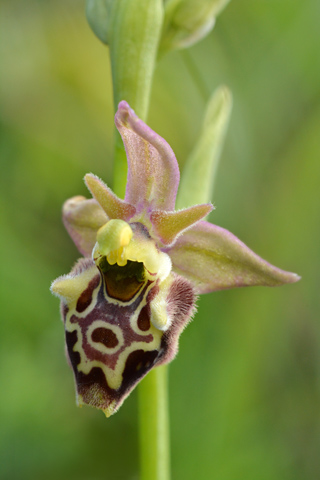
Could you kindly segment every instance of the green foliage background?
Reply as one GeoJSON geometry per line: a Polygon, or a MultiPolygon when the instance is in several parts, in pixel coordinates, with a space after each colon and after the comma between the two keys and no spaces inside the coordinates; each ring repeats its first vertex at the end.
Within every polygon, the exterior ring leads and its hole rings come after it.
{"type": "MultiPolygon", "coordinates": [[[[196,318],[182,335],[179,355],[170,368],[170,402],[173,479],[254,480],[315,480],[320,478],[319,285],[320,83],[319,36],[320,3],[316,0],[233,0],[218,20],[210,36],[186,52],[173,52],[161,60],[156,71],[148,123],[172,145],[181,167],[197,138],[207,97],[214,88],[225,82],[234,93],[234,109],[213,198],[216,208],[210,220],[232,231],[264,258],[281,267],[301,274],[302,282],[277,289],[257,288],[219,292],[200,298],[196,318]]],[[[116,415],[106,420],[101,412],[75,406],[72,374],[64,359],[63,328],[59,318],[58,300],[48,293],[51,280],[68,271],[78,255],[60,220],[62,201],[76,194],[88,195],[81,178],[91,170],[112,185],[113,113],[108,51],[94,36],[85,22],[84,1],[68,0],[44,1],[2,1],[1,15],[0,212],[1,217],[0,428],[0,477],[4,479],[122,480],[138,478],[137,400],[135,391],[116,415]]]]}

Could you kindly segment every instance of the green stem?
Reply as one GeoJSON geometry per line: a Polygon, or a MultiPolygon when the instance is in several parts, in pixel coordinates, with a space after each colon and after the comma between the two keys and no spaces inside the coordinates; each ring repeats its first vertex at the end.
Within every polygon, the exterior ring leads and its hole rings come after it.
{"type": "Polygon", "coordinates": [[[141,464],[140,471],[141,473],[140,480],[170,480],[169,414],[168,413],[168,366],[161,366],[152,370],[145,378],[139,386],[139,408],[140,430],[140,460],[141,464]]]}

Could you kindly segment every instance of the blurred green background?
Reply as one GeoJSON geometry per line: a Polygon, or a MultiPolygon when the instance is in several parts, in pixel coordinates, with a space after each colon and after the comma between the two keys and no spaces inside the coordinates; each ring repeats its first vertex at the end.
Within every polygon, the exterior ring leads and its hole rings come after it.
{"type": "MultiPolygon", "coordinates": [[[[230,290],[201,297],[196,318],[182,335],[179,355],[170,368],[170,405],[173,479],[254,480],[316,480],[320,478],[319,286],[320,84],[319,31],[320,3],[316,0],[232,0],[207,38],[184,53],[172,52],[162,59],[156,70],[148,123],[172,145],[181,168],[197,137],[208,95],[221,83],[228,84],[234,95],[234,110],[216,183],[213,201],[217,207],[210,220],[232,231],[260,255],[279,267],[298,272],[303,278],[300,283],[275,289],[261,288],[230,290]]],[[[107,420],[100,411],[75,407],[73,378],[64,356],[63,327],[60,321],[58,300],[48,293],[51,280],[69,271],[78,254],[61,223],[60,213],[63,200],[77,194],[88,195],[81,179],[90,170],[112,185],[113,112],[108,51],[94,36],[86,23],[83,0],[38,0],[1,2],[1,93],[0,134],[1,177],[0,204],[1,225],[0,420],[0,475],[1,479],[122,480],[138,479],[137,396],[135,391],[116,415],[107,420]]]]}

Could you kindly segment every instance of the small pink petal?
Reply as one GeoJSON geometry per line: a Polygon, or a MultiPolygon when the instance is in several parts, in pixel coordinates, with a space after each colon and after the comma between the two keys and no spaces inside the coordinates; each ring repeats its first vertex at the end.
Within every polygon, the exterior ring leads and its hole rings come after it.
{"type": "Polygon", "coordinates": [[[64,202],[63,209],[63,220],[65,227],[81,254],[85,256],[90,256],[93,248],[96,242],[96,234],[99,228],[109,220],[108,217],[96,200],[92,199],[89,200],[82,196],[76,196],[64,202]]]}
{"type": "Polygon", "coordinates": [[[134,206],[122,200],[113,193],[111,189],[108,188],[106,184],[96,176],[92,174],[87,174],[85,177],[85,181],[88,188],[94,197],[101,206],[106,213],[110,219],[121,219],[127,221],[135,215],[136,211],[134,206]]]}
{"type": "Polygon", "coordinates": [[[141,120],[137,116],[126,102],[123,101],[119,103],[118,110],[115,116],[115,123],[122,137],[127,155],[128,165],[128,176],[125,200],[137,207],[138,213],[146,208],[150,206],[150,210],[174,210],[176,195],[180,177],[178,164],[173,151],[167,142],[150,128],[141,120]]]}
{"type": "Polygon", "coordinates": [[[174,212],[158,211],[154,211],[150,214],[150,218],[154,232],[156,235],[164,245],[171,245],[175,240],[177,236],[209,214],[214,207],[210,204],[204,204],[202,205],[198,205],[178,211],[174,212]]]}
{"type": "Polygon", "coordinates": [[[284,271],[270,264],[257,255],[242,242],[230,232],[220,227],[211,224],[205,221],[201,221],[182,235],[172,247],[164,250],[170,255],[174,271],[191,281],[195,287],[197,293],[206,293],[218,290],[244,286],[262,285],[269,286],[277,286],[298,281],[300,277],[296,274],[284,271]]]}

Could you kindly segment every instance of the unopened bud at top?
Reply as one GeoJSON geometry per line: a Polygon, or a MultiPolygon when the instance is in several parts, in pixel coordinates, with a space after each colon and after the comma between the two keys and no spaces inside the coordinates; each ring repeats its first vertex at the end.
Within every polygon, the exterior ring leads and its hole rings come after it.
{"type": "Polygon", "coordinates": [[[86,0],[86,14],[88,22],[91,28],[97,37],[105,44],[109,44],[110,15],[110,11],[113,4],[115,0],[86,0]]]}
{"type": "Polygon", "coordinates": [[[189,47],[200,40],[210,32],[214,26],[216,17],[230,0],[168,0],[165,5],[165,18],[160,50],[164,52],[169,50],[189,47]]]}

